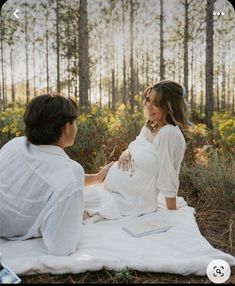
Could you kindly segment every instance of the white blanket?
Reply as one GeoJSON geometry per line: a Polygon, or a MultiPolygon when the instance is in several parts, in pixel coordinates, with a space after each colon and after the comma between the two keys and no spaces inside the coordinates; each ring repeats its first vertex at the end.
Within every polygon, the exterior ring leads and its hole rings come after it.
{"type": "Polygon", "coordinates": [[[128,217],[117,220],[102,221],[95,223],[83,225],[83,238],[80,245],[80,249],[74,254],[66,257],[59,257],[47,255],[45,247],[41,238],[26,240],[28,241],[7,241],[0,238],[0,251],[2,254],[2,262],[11,268],[18,274],[51,273],[79,273],[88,271],[105,269],[119,271],[125,268],[141,271],[148,271],[179,274],[186,275],[192,274],[199,275],[206,275],[206,269],[208,264],[215,259],[222,259],[228,262],[231,266],[235,264],[235,257],[225,253],[212,247],[205,238],[201,235],[194,217],[194,209],[185,205],[176,211],[169,211],[163,208],[154,213],[138,217],[128,217]],[[132,221],[139,221],[153,219],[151,218],[163,219],[173,226],[173,227],[166,232],[149,235],[143,237],[135,238],[131,236],[121,229],[124,225],[132,221]]]}

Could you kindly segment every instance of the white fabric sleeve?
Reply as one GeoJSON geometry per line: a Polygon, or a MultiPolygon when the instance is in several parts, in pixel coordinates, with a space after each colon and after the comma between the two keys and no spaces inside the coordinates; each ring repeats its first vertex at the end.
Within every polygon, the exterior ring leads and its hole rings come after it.
{"type": "Polygon", "coordinates": [[[75,252],[77,250],[82,234],[82,220],[84,208],[83,197],[83,193],[81,188],[63,198],[58,201],[46,218],[41,228],[41,233],[45,244],[48,250],[48,254],[60,256],[65,256],[75,252]]]}
{"type": "Polygon", "coordinates": [[[158,159],[159,171],[158,176],[156,180],[156,186],[157,192],[168,198],[176,198],[179,187],[179,173],[181,162],[184,156],[185,148],[185,142],[183,137],[173,126],[165,129],[159,134],[159,138],[155,142],[155,147],[158,149],[157,152],[159,154],[158,159]]]}

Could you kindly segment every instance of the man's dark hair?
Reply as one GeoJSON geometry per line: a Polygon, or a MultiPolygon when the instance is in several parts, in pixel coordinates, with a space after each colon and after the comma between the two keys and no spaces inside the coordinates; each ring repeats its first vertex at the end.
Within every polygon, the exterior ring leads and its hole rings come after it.
{"type": "Polygon", "coordinates": [[[54,143],[58,141],[61,136],[62,132],[62,127],[68,122],[72,123],[77,118],[78,114],[78,109],[76,103],[72,99],[64,97],[58,94],[46,94],[35,97],[31,100],[27,106],[23,117],[25,124],[25,135],[29,141],[33,144],[38,145],[46,145],[54,143]]]}

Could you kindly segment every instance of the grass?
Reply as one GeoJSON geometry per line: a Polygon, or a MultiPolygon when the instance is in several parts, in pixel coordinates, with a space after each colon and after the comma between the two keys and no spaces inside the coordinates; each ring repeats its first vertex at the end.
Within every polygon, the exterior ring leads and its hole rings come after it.
{"type": "MultiPolygon", "coordinates": [[[[130,271],[124,274],[121,272],[108,271],[104,269],[104,270],[93,272],[86,271],[88,272],[81,274],[67,274],[59,275],[45,274],[23,277],[23,283],[30,284],[49,284],[53,283],[68,284],[94,284],[92,283],[101,284],[160,284],[211,284],[210,280],[206,277],[195,276],[193,275],[186,276],[170,274],[166,274],[145,272],[139,272],[134,270],[130,271]]],[[[235,272],[233,268],[231,278],[225,284],[235,284],[235,272]]]]}

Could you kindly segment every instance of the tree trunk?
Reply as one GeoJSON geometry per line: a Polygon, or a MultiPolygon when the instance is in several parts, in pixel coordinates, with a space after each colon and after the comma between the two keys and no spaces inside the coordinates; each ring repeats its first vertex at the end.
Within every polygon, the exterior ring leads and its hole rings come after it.
{"type": "MultiPolygon", "coordinates": [[[[74,66],[76,69],[75,75],[74,78],[75,78],[74,83],[74,95],[77,101],[78,97],[80,98],[79,94],[78,96],[79,84],[79,54],[78,57],[75,55],[74,60],[74,66]]],[[[77,47],[79,46],[78,41],[79,40],[78,37],[75,36],[74,38],[75,46],[75,50],[76,52],[78,48],[77,47]]]]}
{"type": "MultiPolygon", "coordinates": [[[[48,20],[48,13],[46,12],[47,13],[46,16],[46,73],[47,89],[47,93],[51,92],[50,91],[50,84],[49,67],[49,41],[48,20]]],[[[57,89],[59,88],[60,90],[60,84],[58,84],[58,78],[60,82],[60,76],[59,69],[57,69],[57,89]]],[[[61,66],[60,65],[60,63],[58,63],[59,59],[59,54],[58,49],[57,60],[57,67],[61,66]]]]}
{"type": "MultiPolygon", "coordinates": [[[[3,44],[4,28],[3,17],[2,14],[0,18],[1,20],[1,26],[0,24],[1,32],[1,38],[0,36],[1,44],[1,72],[2,80],[1,85],[2,88],[0,94],[0,104],[1,110],[3,109],[4,111],[5,107],[5,84],[4,67],[4,49],[3,44]]],[[[0,12],[1,14],[3,13],[1,12],[0,12]]]]}
{"type": "Polygon", "coordinates": [[[79,20],[79,105],[80,107],[85,109],[87,112],[89,108],[88,101],[89,77],[89,66],[88,45],[88,33],[87,12],[87,0],[80,0],[79,15],[80,16],[79,20]]]}
{"type": "Polygon", "coordinates": [[[204,110],[203,108],[204,100],[203,90],[204,90],[203,72],[203,64],[202,51],[200,48],[200,113],[202,114],[204,110]]]}
{"type": "Polygon", "coordinates": [[[110,84],[110,80],[108,80],[108,108],[110,111],[111,107],[111,95],[110,97],[111,91],[110,84]]]}
{"type": "Polygon", "coordinates": [[[160,0],[160,80],[163,80],[165,77],[165,71],[164,54],[164,46],[163,29],[163,22],[164,18],[163,13],[163,0],[160,0]]]}
{"type": "Polygon", "coordinates": [[[28,42],[29,42],[28,37],[28,24],[27,9],[27,5],[25,2],[24,6],[25,4],[25,49],[26,65],[26,103],[28,104],[30,99],[30,95],[29,82],[29,59],[28,42]]]}
{"type": "Polygon", "coordinates": [[[134,111],[134,104],[135,86],[134,72],[133,55],[133,21],[134,21],[133,17],[134,11],[133,4],[133,0],[130,0],[130,102],[131,110],[132,114],[134,111]]]}
{"type": "Polygon", "coordinates": [[[116,102],[115,87],[115,72],[113,67],[112,69],[112,73],[111,71],[112,79],[112,103],[111,101],[112,105],[112,110],[115,110],[116,102]]]}
{"type": "Polygon", "coordinates": [[[188,41],[189,37],[188,26],[189,19],[188,18],[188,13],[189,5],[188,0],[185,0],[184,6],[185,8],[185,19],[184,36],[184,85],[186,93],[186,97],[188,100],[188,41]]]}
{"type": "Polygon", "coordinates": [[[227,71],[227,84],[226,88],[227,92],[226,91],[227,97],[227,111],[230,112],[231,108],[230,109],[231,100],[230,95],[231,97],[230,86],[231,72],[232,72],[230,67],[230,63],[228,63],[227,68],[228,66],[227,71]]]}
{"type": "MultiPolygon", "coordinates": [[[[178,63],[177,65],[178,69],[178,73],[177,71],[178,75],[178,80],[179,84],[181,81],[181,76],[182,78],[181,71],[182,73],[181,65],[181,61],[179,56],[178,57],[177,55],[178,63]]],[[[181,51],[180,44],[177,45],[178,55],[179,55],[180,51],[181,51]]]]}
{"type": "Polygon", "coordinates": [[[126,84],[127,86],[126,79],[126,63],[125,46],[125,9],[124,0],[122,0],[122,23],[123,39],[123,103],[126,104],[127,102],[127,97],[126,84]]]}
{"type": "Polygon", "coordinates": [[[102,107],[102,72],[101,74],[102,66],[102,54],[101,35],[99,37],[99,58],[100,62],[99,65],[100,63],[99,76],[99,91],[100,95],[99,100],[99,105],[101,109],[102,107]]]}
{"type": "Polygon", "coordinates": [[[118,68],[118,61],[117,57],[118,58],[116,50],[116,47],[115,50],[115,59],[116,57],[115,64],[116,62],[115,69],[115,86],[116,102],[120,101],[119,100],[119,83],[118,68]]]}
{"type": "Polygon", "coordinates": [[[197,101],[198,101],[197,90],[196,91],[197,81],[198,76],[197,78],[198,73],[197,75],[198,65],[199,67],[198,62],[198,57],[197,59],[196,54],[194,54],[194,59],[193,64],[194,62],[193,66],[194,64],[193,71],[194,69],[194,74],[192,86],[193,92],[193,108],[197,108],[196,100],[197,101]]]}
{"type": "Polygon", "coordinates": [[[149,53],[148,55],[149,51],[148,47],[147,45],[146,58],[146,81],[147,87],[149,84],[149,53]]]}
{"type": "Polygon", "coordinates": [[[57,91],[59,94],[61,90],[60,81],[60,42],[59,25],[59,0],[56,0],[56,45],[57,61],[57,91]]]}
{"type": "Polygon", "coordinates": [[[36,72],[35,57],[35,23],[36,19],[34,18],[33,18],[33,77],[34,93],[34,98],[36,95],[36,72]]]}
{"type": "Polygon", "coordinates": [[[222,52],[222,83],[221,100],[221,110],[219,111],[225,112],[226,108],[226,104],[225,91],[225,83],[226,79],[225,72],[225,51],[226,47],[223,47],[222,52]]]}
{"type": "Polygon", "coordinates": [[[193,83],[193,79],[194,75],[193,68],[194,68],[193,64],[194,58],[193,47],[192,45],[192,49],[191,62],[191,97],[190,101],[191,111],[194,107],[194,94],[193,83]]]}
{"type": "Polygon", "coordinates": [[[140,91],[139,90],[139,60],[138,62],[139,54],[137,49],[136,56],[136,92],[140,91]]]}
{"type": "Polygon", "coordinates": [[[214,4],[215,0],[207,0],[206,13],[206,62],[205,66],[206,72],[206,78],[205,82],[206,86],[206,100],[205,109],[206,123],[207,127],[212,129],[212,125],[211,118],[213,114],[214,109],[213,102],[213,14],[214,4]]]}
{"type": "Polygon", "coordinates": [[[200,71],[200,81],[201,85],[200,96],[200,111],[201,115],[203,112],[203,108],[204,102],[203,98],[204,100],[203,91],[203,73],[202,66],[201,64],[200,71]]]}
{"type": "Polygon", "coordinates": [[[67,66],[68,74],[68,78],[67,91],[68,97],[70,97],[71,91],[71,80],[70,65],[70,58],[68,58],[67,61],[67,66]]]}
{"type": "Polygon", "coordinates": [[[231,110],[233,115],[235,114],[235,94],[234,90],[235,82],[235,77],[233,73],[233,81],[232,96],[232,106],[231,110]]]}
{"type": "Polygon", "coordinates": [[[218,112],[220,108],[219,93],[219,78],[218,74],[219,76],[219,71],[220,67],[219,64],[219,60],[217,63],[216,81],[216,109],[218,112]]]}
{"type": "Polygon", "coordinates": [[[176,57],[177,57],[176,53],[174,54],[173,63],[173,80],[176,81],[177,81],[176,76],[176,71],[177,61],[176,57]]]}
{"type": "Polygon", "coordinates": [[[112,34],[112,38],[111,55],[112,55],[111,58],[111,79],[112,93],[112,97],[111,106],[112,110],[115,110],[116,106],[116,101],[117,97],[116,90],[116,57],[115,40],[115,28],[114,11],[114,6],[112,9],[112,15],[111,13],[112,21],[112,28],[111,32],[112,34]]]}
{"type": "Polygon", "coordinates": [[[10,61],[11,77],[11,97],[13,104],[15,101],[15,93],[14,78],[14,74],[13,59],[13,49],[11,45],[10,54],[10,61]]]}

